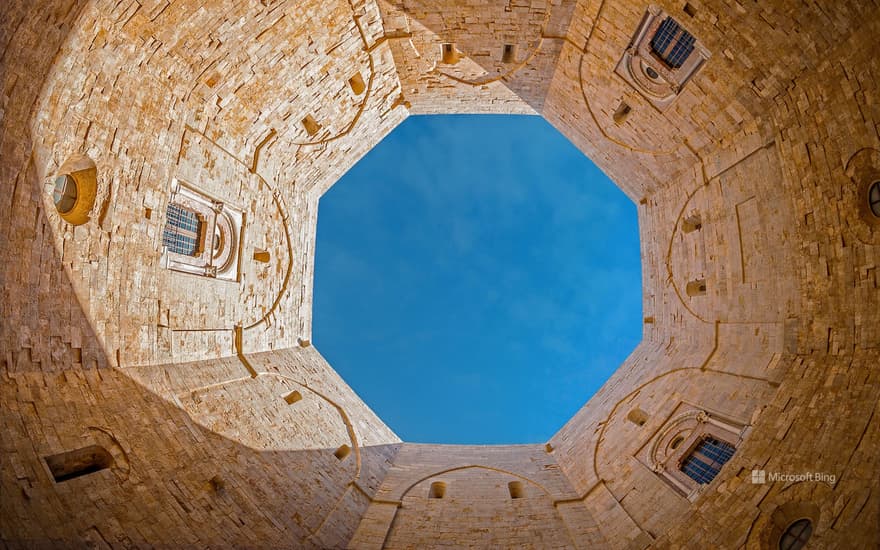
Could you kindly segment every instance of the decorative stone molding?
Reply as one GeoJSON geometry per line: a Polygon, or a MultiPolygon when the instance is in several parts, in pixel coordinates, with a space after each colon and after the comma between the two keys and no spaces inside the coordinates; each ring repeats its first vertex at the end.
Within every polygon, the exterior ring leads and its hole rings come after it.
{"type": "Polygon", "coordinates": [[[239,279],[239,264],[241,243],[243,235],[244,215],[241,210],[224,202],[209,197],[200,191],[177,179],[173,179],[168,204],[177,204],[196,213],[203,222],[204,226],[201,230],[200,246],[194,256],[176,253],[163,246],[162,255],[162,266],[175,271],[235,282],[239,279]]]}
{"type": "Polygon", "coordinates": [[[747,426],[746,424],[686,403],[680,403],[676,411],[656,433],[652,439],[636,453],[636,458],[667,483],[669,487],[682,496],[692,501],[696,499],[707,485],[698,484],[681,471],[682,462],[705,437],[715,437],[736,446],[742,441],[742,435],[747,426]]]}
{"type": "Polygon", "coordinates": [[[642,94],[652,105],[662,112],[675,100],[689,80],[695,75],[712,54],[696,39],[693,45],[693,51],[679,67],[672,67],[666,63],[652,51],[651,42],[661,25],[667,18],[668,14],[656,6],[649,6],[630,43],[624,52],[614,71],[642,94]]]}

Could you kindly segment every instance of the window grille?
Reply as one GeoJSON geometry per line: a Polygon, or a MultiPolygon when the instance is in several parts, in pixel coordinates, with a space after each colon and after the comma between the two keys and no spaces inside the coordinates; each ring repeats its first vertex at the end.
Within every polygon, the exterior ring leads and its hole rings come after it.
{"type": "Polygon", "coordinates": [[[804,547],[812,534],[812,522],[808,519],[800,519],[791,524],[785,531],[780,539],[779,546],[780,550],[798,550],[804,547]]]}
{"type": "Polygon", "coordinates": [[[196,256],[198,247],[202,223],[195,212],[176,204],[171,203],[167,208],[166,223],[163,234],[163,245],[171,252],[183,255],[196,256]]]}
{"type": "Polygon", "coordinates": [[[651,49],[669,66],[673,68],[680,68],[694,50],[696,38],[684,29],[672,17],[667,17],[660,25],[651,42],[651,49]]]}
{"type": "Polygon", "coordinates": [[[723,465],[729,460],[736,449],[730,444],[711,437],[703,439],[684,461],[680,470],[699,483],[704,484],[711,482],[718,473],[723,465]]]}

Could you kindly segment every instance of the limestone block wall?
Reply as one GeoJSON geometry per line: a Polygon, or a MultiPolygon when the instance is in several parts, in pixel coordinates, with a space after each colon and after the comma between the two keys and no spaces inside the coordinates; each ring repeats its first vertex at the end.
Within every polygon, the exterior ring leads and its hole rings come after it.
{"type": "Polygon", "coordinates": [[[462,113],[540,113],[562,44],[575,4],[569,0],[555,0],[548,2],[464,2],[447,0],[443,2],[379,2],[401,83],[402,92],[415,114],[462,113]],[[443,44],[453,46],[448,58],[444,58],[443,44]],[[510,47],[505,57],[505,45],[510,47]]]}
{"type": "Polygon", "coordinates": [[[70,370],[62,374],[20,373],[4,377],[3,386],[4,467],[2,481],[3,539],[20,544],[32,540],[40,543],[143,546],[166,545],[249,546],[253,543],[322,548],[341,546],[348,540],[391,462],[399,441],[311,349],[264,353],[250,359],[260,375],[252,379],[237,358],[132,369],[70,370]],[[92,444],[102,445],[115,457],[112,468],[63,482],[54,482],[42,458],[92,444]],[[334,453],[345,443],[354,451],[340,460],[334,453]],[[289,405],[283,398],[296,389],[302,399],[289,405]]]}
{"type": "Polygon", "coordinates": [[[288,2],[284,1],[10,0],[0,17],[0,168],[7,210],[0,220],[0,251],[8,258],[0,272],[0,398],[0,538],[6,546],[148,547],[165,545],[388,548],[452,546],[593,548],[772,547],[779,523],[804,513],[812,518],[818,548],[874,547],[880,539],[878,380],[880,329],[879,223],[865,211],[865,187],[880,176],[877,37],[880,27],[877,2],[749,3],[710,0],[656,3],[688,28],[713,55],[662,113],[614,71],[648,5],[640,2],[288,2]],[[625,363],[547,445],[483,447],[405,444],[354,394],[310,344],[315,231],[320,197],[337,179],[410,113],[491,112],[540,113],[597,163],[638,205],[644,285],[644,339],[625,363]],[[171,182],[176,177],[245,212],[241,280],[231,283],[171,272],[160,265],[161,235],[171,182]],[[737,427],[736,452],[714,481],[688,499],[650,463],[673,420],[698,413],[737,427]],[[48,198],[52,177],[68,158],[88,154],[97,167],[98,200],[88,222],[75,228],[62,221],[48,198]],[[106,448],[113,466],[69,481],[55,481],[47,457],[90,445],[106,448]],[[835,481],[751,483],[751,470],[831,473],[835,481]],[[458,63],[443,62],[443,43],[455,43],[458,63]],[[432,483],[445,483],[444,498],[430,498],[432,483]],[[253,261],[256,248],[269,252],[269,263],[253,261]],[[625,118],[614,117],[623,101],[631,108],[625,118]]]}
{"type": "Polygon", "coordinates": [[[494,446],[468,446],[403,444],[394,462],[349,545],[353,548],[478,547],[577,548],[606,545],[596,524],[576,498],[576,494],[551,454],[542,445],[494,446]]]}

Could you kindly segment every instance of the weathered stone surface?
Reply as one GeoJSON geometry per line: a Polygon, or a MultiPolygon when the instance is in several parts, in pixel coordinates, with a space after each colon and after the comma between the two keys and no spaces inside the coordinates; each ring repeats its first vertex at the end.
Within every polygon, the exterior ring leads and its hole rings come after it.
{"type": "Polygon", "coordinates": [[[880,544],[880,223],[865,212],[866,185],[880,176],[880,6],[874,1],[748,3],[722,0],[657,3],[697,37],[713,55],[663,113],[614,71],[647,7],[635,1],[488,1],[7,0],[0,9],[0,179],[6,192],[0,226],[0,310],[0,540],[8,547],[251,547],[772,548],[780,519],[806,514],[814,521],[811,547],[870,548],[880,544]],[[310,345],[315,230],[320,195],[409,114],[460,112],[536,113],[546,117],[638,203],[643,266],[645,339],[604,386],[546,445],[475,447],[405,444],[376,417],[310,345]],[[174,177],[246,213],[238,283],[171,272],[160,263],[165,210],[174,177]],[[714,480],[688,500],[646,461],[683,410],[702,421],[742,426],[736,452],[714,480]],[[97,165],[97,201],[86,224],[71,227],[52,208],[51,181],[65,160],[85,154],[97,165]],[[112,467],[57,483],[44,458],[93,445],[104,447],[113,459],[112,467]],[[833,474],[835,480],[752,483],[751,471],[833,474]],[[444,498],[428,498],[433,482],[446,483],[444,498]],[[614,117],[622,101],[630,107],[625,117],[614,117]]]}

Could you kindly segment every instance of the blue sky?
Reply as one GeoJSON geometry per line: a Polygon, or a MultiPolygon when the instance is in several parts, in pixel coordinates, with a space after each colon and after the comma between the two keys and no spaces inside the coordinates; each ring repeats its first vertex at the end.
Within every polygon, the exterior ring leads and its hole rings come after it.
{"type": "Polygon", "coordinates": [[[457,115],[409,117],[324,194],[319,205],[315,274],[313,340],[318,350],[380,417],[405,441],[426,443],[501,444],[545,442],[595,393],[641,339],[641,280],[636,209],[634,204],[596,167],[547,122],[536,116],[457,115]]]}

